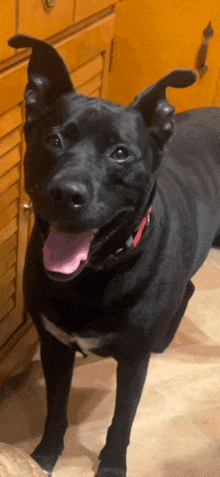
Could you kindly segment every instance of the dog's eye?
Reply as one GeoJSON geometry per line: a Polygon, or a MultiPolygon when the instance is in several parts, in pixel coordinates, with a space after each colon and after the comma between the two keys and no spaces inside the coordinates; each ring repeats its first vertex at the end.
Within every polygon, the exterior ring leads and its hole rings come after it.
{"type": "Polygon", "coordinates": [[[48,136],[47,139],[47,143],[51,146],[55,148],[61,148],[62,146],[59,136],[55,134],[48,136]]]}
{"type": "Polygon", "coordinates": [[[124,147],[119,147],[114,150],[110,157],[118,162],[124,162],[127,158],[130,155],[128,150],[124,147]]]}

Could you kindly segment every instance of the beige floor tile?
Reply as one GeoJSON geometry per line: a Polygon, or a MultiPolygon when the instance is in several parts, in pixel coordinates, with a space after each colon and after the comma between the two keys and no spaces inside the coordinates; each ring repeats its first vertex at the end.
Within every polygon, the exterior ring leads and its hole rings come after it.
{"type": "Polygon", "coordinates": [[[210,263],[220,270],[220,249],[213,249],[215,248],[211,249],[208,255],[206,262],[208,262],[210,263]]]}
{"type": "Polygon", "coordinates": [[[186,312],[186,314],[182,319],[180,325],[174,338],[169,347],[169,351],[173,348],[178,348],[181,346],[186,346],[194,344],[201,343],[207,344],[210,343],[210,339],[203,331],[199,329],[199,327],[188,318],[186,312]]]}
{"type": "Polygon", "coordinates": [[[220,325],[219,327],[220,319],[220,288],[215,289],[198,291],[194,294],[189,303],[187,309],[186,314],[189,319],[198,326],[199,329],[201,330],[216,342],[220,344],[220,325]]]}
{"type": "Polygon", "coordinates": [[[209,253],[207,259],[203,265],[197,273],[193,278],[193,282],[196,287],[196,290],[209,290],[213,289],[220,288],[220,251],[213,249],[209,253]]]}
{"type": "Polygon", "coordinates": [[[203,369],[192,371],[187,375],[182,376],[178,376],[165,382],[157,384],[157,388],[163,395],[167,397],[169,403],[178,411],[183,413],[184,415],[201,410],[211,409],[219,406],[220,387],[219,370],[214,366],[208,368],[206,367],[203,369]]]}
{"type": "Polygon", "coordinates": [[[215,372],[220,375],[220,347],[214,342],[209,340],[208,344],[200,343],[195,343],[194,345],[184,346],[177,348],[169,349],[162,354],[156,354],[152,355],[149,366],[147,382],[154,385],[161,384],[174,380],[178,377],[180,378],[185,376],[186,381],[191,379],[191,375],[195,375],[200,376],[201,372],[207,374],[215,372]]]}
{"type": "Polygon", "coordinates": [[[207,436],[213,439],[217,439],[220,440],[220,407],[214,409],[208,410],[189,416],[193,423],[195,423],[199,429],[201,429],[202,433],[207,436]]]}
{"type": "MultiPolygon", "coordinates": [[[[198,469],[199,461],[204,454],[207,454],[207,461],[209,460],[209,456],[212,451],[212,441],[207,437],[202,435],[193,423],[182,417],[176,417],[148,424],[142,428],[135,425],[132,432],[131,441],[128,453],[128,477],[153,477],[151,476],[159,477],[200,476],[198,469]]],[[[201,474],[207,477],[213,474],[201,474]]],[[[220,456],[217,464],[220,465],[220,456]]]]}

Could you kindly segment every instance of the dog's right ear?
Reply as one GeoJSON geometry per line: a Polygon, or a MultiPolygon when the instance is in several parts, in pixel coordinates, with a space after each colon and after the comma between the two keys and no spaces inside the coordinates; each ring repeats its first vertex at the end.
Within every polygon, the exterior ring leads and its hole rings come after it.
{"type": "Polygon", "coordinates": [[[68,70],[63,60],[55,49],[48,43],[42,40],[23,34],[19,34],[12,37],[8,42],[9,46],[16,48],[33,48],[28,67],[28,83],[25,91],[26,113],[26,122],[28,126],[45,113],[50,106],[63,94],[74,91],[68,70]]]}

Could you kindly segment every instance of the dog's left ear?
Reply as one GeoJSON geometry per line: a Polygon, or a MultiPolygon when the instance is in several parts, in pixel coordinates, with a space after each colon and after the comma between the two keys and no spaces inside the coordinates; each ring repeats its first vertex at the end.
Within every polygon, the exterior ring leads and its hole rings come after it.
{"type": "Polygon", "coordinates": [[[133,102],[131,103],[130,107],[134,108],[140,111],[146,125],[157,142],[160,149],[162,149],[164,145],[171,135],[174,129],[174,107],[170,104],[166,98],[166,87],[183,88],[192,85],[196,80],[197,77],[195,71],[188,69],[179,69],[172,71],[166,76],[137,95],[133,102]]]}
{"type": "Polygon", "coordinates": [[[26,126],[31,124],[46,112],[61,95],[74,91],[68,70],[62,58],[53,46],[43,40],[23,34],[19,34],[12,37],[8,42],[9,46],[16,48],[33,48],[28,66],[28,83],[25,91],[26,113],[26,126]]]}

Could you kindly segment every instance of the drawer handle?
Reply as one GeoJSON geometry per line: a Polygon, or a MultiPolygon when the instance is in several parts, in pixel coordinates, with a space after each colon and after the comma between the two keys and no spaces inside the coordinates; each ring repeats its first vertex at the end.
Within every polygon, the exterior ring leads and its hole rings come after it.
{"type": "Polygon", "coordinates": [[[23,203],[23,207],[24,211],[31,212],[33,211],[33,204],[32,203],[30,204],[25,203],[24,205],[23,203]]]}
{"type": "Polygon", "coordinates": [[[197,67],[200,78],[202,78],[207,71],[208,71],[208,67],[206,64],[207,52],[208,54],[209,38],[213,36],[214,32],[212,25],[210,21],[207,27],[203,30],[204,39],[201,46],[199,50],[197,63],[197,67]]]}
{"type": "Polygon", "coordinates": [[[57,2],[57,0],[44,0],[45,2],[46,9],[47,8],[51,8],[55,6],[57,2]]]}

